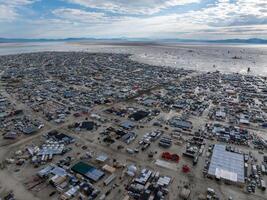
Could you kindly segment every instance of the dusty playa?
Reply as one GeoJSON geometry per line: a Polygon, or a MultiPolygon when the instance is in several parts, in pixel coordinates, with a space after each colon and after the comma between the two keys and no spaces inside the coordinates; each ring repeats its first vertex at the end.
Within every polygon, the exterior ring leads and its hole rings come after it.
{"type": "Polygon", "coordinates": [[[254,75],[267,76],[267,45],[237,45],[207,44],[167,44],[145,43],[128,43],[116,42],[116,43],[108,41],[109,42],[84,42],[66,43],[62,42],[38,43],[27,43],[5,44],[0,44],[0,55],[45,51],[79,51],[98,52],[117,53],[132,54],[132,59],[143,63],[189,69],[200,71],[220,71],[224,73],[241,73],[246,74],[249,67],[251,69],[250,73],[254,75]]]}

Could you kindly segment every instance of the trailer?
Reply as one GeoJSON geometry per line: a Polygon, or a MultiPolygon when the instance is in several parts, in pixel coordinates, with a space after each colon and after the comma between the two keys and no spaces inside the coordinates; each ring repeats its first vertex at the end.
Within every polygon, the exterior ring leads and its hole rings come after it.
{"type": "Polygon", "coordinates": [[[261,187],[262,191],[265,191],[266,189],[266,184],[264,180],[261,180],[260,183],[261,183],[261,187]]]}
{"type": "Polygon", "coordinates": [[[262,164],[261,167],[261,172],[264,174],[266,174],[266,170],[265,165],[262,164]]]}
{"type": "Polygon", "coordinates": [[[112,174],[105,180],[104,181],[104,185],[106,186],[110,184],[110,183],[116,179],[116,175],[112,174]]]}

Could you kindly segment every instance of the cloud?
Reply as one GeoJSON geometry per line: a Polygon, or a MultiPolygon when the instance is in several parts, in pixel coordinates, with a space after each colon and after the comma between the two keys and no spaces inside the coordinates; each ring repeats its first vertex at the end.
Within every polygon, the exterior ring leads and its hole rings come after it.
{"type": "MultiPolygon", "coordinates": [[[[55,38],[72,37],[96,37],[100,38],[123,37],[175,38],[214,39],[240,37],[260,37],[267,38],[267,0],[215,0],[211,3],[203,3],[203,0],[137,0],[133,1],[125,0],[59,0],[63,2],[69,1],[61,7],[53,6],[53,8],[46,10],[46,15],[41,14],[35,18],[27,17],[27,13],[23,13],[25,7],[39,0],[11,0],[13,1],[0,0],[0,21],[2,21],[0,32],[0,36],[29,37],[39,38],[42,37],[55,38]],[[191,3],[197,3],[202,2],[196,6],[190,10],[191,3]],[[8,25],[3,23],[9,20],[11,21],[8,25]],[[187,5],[183,11],[184,5],[187,5]]],[[[39,1],[41,6],[46,6],[45,0],[39,1]]],[[[34,12],[38,13],[38,9],[34,12]]]]}
{"type": "Polygon", "coordinates": [[[22,34],[28,35],[28,37],[33,37],[37,38],[44,37],[52,38],[54,37],[58,38],[71,37],[90,37],[103,38],[126,37],[150,37],[154,38],[169,37],[175,37],[183,32],[193,31],[197,31],[202,28],[209,28],[205,25],[197,25],[189,24],[180,19],[178,19],[176,14],[161,16],[153,16],[144,18],[138,17],[117,16],[112,18],[103,13],[88,12],[83,10],[73,9],[57,9],[52,12],[57,16],[61,16],[57,19],[28,20],[24,25],[24,29],[22,34]],[[176,30],[178,26],[180,30],[176,30]]]}
{"type": "MultiPolygon", "coordinates": [[[[186,20],[186,16],[176,14],[172,14],[161,16],[123,16],[119,15],[117,16],[111,15],[101,12],[94,12],[78,9],[61,8],[53,11],[53,14],[63,21],[65,22],[69,22],[72,30],[71,33],[75,30],[79,31],[86,31],[90,36],[99,37],[114,37],[118,36],[120,37],[124,36],[131,37],[156,36],[158,37],[163,36],[167,37],[168,33],[173,33],[173,35],[179,34],[179,32],[185,32],[199,29],[200,28],[207,28],[206,24],[195,24],[186,20]],[[179,27],[179,30],[176,28],[179,27]]],[[[63,28],[66,30],[66,26],[63,28]]]]}
{"type": "Polygon", "coordinates": [[[266,24],[267,20],[267,13],[263,12],[262,8],[267,7],[267,0],[238,0],[234,1],[226,0],[219,0],[215,5],[210,7],[201,9],[197,11],[192,11],[186,14],[187,18],[192,20],[198,23],[202,24],[204,23],[215,27],[234,26],[258,24],[266,24]]]}
{"type": "Polygon", "coordinates": [[[37,1],[38,0],[0,0],[0,21],[12,21],[16,19],[19,15],[18,10],[22,7],[33,3],[37,1]]]}
{"type": "Polygon", "coordinates": [[[11,1],[4,0],[0,0],[0,3],[3,4],[11,6],[18,6],[31,4],[35,2],[37,0],[9,0],[11,1]]]}
{"type": "Polygon", "coordinates": [[[15,19],[17,16],[17,14],[15,10],[14,9],[10,9],[8,6],[4,5],[0,5],[0,21],[9,21],[15,19]]]}
{"type": "Polygon", "coordinates": [[[100,9],[116,13],[127,14],[136,14],[148,15],[157,13],[164,9],[166,9],[172,7],[185,5],[187,4],[198,3],[201,1],[199,0],[136,0],[132,1],[126,0],[66,0],[71,3],[78,4],[85,7],[94,8],[100,9]]]}
{"type": "MultiPolygon", "coordinates": [[[[178,22],[187,22],[187,24],[202,25],[207,25],[211,27],[218,27],[233,26],[267,24],[267,12],[262,8],[267,8],[267,4],[266,0],[237,0],[233,1],[227,0],[217,0],[214,4],[210,4],[209,6],[201,8],[200,9],[183,13],[176,13],[177,25],[179,27],[178,22]]],[[[178,5],[182,5],[195,2],[200,2],[201,0],[138,0],[134,1],[116,0],[111,1],[105,0],[67,0],[87,7],[98,8],[114,12],[120,13],[122,12],[127,13],[131,20],[133,18],[132,13],[136,14],[136,19],[139,19],[142,23],[142,19],[149,19],[149,15],[143,15],[144,13],[149,14],[158,12],[162,9],[174,7],[178,5]]],[[[76,10],[62,10],[66,14],[62,16],[68,19],[72,18],[81,21],[83,17],[86,19],[92,15],[85,12],[86,11],[81,11],[80,16],[77,16],[78,9],[76,10]]],[[[109,15],[110,23],[117,17],[109,15]]],[[[163,15],[158,15],[163,18],[163,19],[170,14],[163,15]]],[[[122,16],[117,16],[120,21],[122,16]]]]}
{"type": "Polygon", "coordinates": [[[77,9],[64,8],[60,8],[53,11],[52,13],[58,17],[64,19],[74,22],[80,22],[90,24],[94,24],[103,22],[106,18],[107,21],[108,19],[104,13],[96,12],[88,12],[83,10],[77,9]]]}

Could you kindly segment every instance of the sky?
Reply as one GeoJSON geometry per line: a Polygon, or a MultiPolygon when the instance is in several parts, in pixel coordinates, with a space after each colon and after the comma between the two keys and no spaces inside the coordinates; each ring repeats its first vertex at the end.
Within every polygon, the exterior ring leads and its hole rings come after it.
{"type": "Polygon", "coordinates": [[[267,0],[0,0],[0,37],[9,38],[67,38],[71,37],[75,38],[79,37],[96,38],[142,38],[161,39],[165,38],[196,39],[201,39],[260,38],[267,39],[267,0]]]}

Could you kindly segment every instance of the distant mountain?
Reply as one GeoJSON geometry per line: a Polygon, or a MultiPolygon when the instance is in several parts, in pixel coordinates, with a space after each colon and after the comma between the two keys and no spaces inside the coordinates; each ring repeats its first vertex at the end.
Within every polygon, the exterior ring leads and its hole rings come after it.
{"type": "Polygon", "coordinates": [[[267,40],[256,38],[253,38],[249,39],[235,39],[217,40],[203,40],[185,39],[165,39],[160,41],[167,42],[176,42],[181,43],[179,42],[190,43],[212,43],[229,44],[267,44],[267,40]]]}
{"type": "Polygon", "coordinates": [[[93,38],[75,38],[55,39],[36,39],[10,38],[0,38],[0,43],[16,43],[37,42],[65,42],[86,41],[92,41],[113,42],[149,42],[149,43],[153,42],[157,42],[178,43],[209,43],[230,44],[267,44],[267,40],[263,39],[256,38],[246,39],[236,39],[216,40],[204,40],[184,39],[158,39],[138,38],[126,38],[122,37],[124,38],[99,38],[101,39],[93,38]]]}
{"type": "Polygon", "coordinates": [[[33,42],[55,42],[74,41],[91,40],[90,38],[73,38],[57,39],[31,39],[15,38],[0,38],[0,43],[16,43],[33,42]]]}
{"type": "Polygon", "coordinates": [[[214,41],[217,43],[240,43],[255,44],[267,44],[267,40],[256,38],[252,38],[250,39],[232,39],[224,40],[220,40],[214,41]]]}

